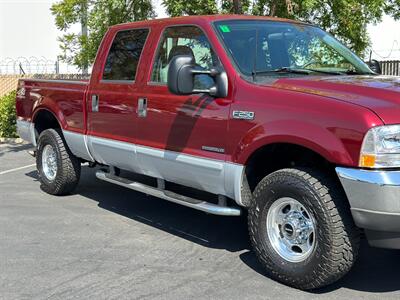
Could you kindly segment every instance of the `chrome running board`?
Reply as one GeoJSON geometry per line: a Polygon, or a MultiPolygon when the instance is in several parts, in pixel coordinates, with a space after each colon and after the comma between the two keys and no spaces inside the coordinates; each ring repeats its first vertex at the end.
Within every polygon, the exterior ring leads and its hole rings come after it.
{"type": "MultiPolygon", "coordinates": [[[[162,184],[158,183],[161,188],[157,188],[141,183],[137,182],[124,178],[116,176],[112,174],[101,171],[97,171],[96,176],[98,179],[119,185],[136,191],[145,193],[152,196],[156,197],[188,207],[202,211],[211,214],[225,216],[240,216],[241,212],[240,208],[229,207],[224,205],[219,205],[210,203],[202,200],[196,199],[178,194],[171,191],[165,190],[162,188],[162,184]]],[[[220,203],[224,203],[224,201],[220,201],[220,203]]]]}

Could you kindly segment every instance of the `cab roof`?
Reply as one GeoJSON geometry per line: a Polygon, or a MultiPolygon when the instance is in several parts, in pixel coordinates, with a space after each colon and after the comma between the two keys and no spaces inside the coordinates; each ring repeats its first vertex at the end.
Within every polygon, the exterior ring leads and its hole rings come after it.
{"type": "Polygon", "coordinates": [[[264,16],[241,15],[233,14],[220,14],[218,15],[205,15],[187,16],[166,18],[154,19],[134,22],[130,22],[111,26],[111,28],[118,29],[129,27],[129,25],[142,26],[154,25],[159,24],[168,26],[170,25],[190,23],[208,23],[216,21],[229,20],[264,20],[280,22],[286,22],[298,24],[304,24],[311,25],[307,23],[290,19],[281,18],[264,16]]]}

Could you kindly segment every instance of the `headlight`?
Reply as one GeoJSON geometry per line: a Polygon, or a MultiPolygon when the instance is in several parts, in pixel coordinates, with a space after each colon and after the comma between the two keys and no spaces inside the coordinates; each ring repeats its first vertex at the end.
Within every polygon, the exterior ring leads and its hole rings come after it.
{"type": "Polygon", "coordinates": [[[365,136],[363,142],[361,149],[359,165],[360,167],[375,168],[387,168],[400,167],[400,125],[390,125],[386,126],[380,126],[370,129],[365,136]]]}

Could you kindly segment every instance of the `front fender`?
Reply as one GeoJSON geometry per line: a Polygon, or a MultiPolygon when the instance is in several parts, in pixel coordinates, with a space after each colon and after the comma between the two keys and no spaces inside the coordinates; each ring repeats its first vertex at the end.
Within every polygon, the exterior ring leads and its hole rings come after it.
{"type": "Polygon", "coordinates": [[[245,165],[251,154],[258,149],[264,146],[277,143],[285,143],[298,145],[309,149],[317,153],[328,161],[340,165],[354,166],[358,165],[359,153],[364,133],[356,130],[335,127],[325,128],[315,123],[297,120],[277,120],[277,121],[265,123],[252,128],[243,136],[233,154],[233,160],[245,165]]]}

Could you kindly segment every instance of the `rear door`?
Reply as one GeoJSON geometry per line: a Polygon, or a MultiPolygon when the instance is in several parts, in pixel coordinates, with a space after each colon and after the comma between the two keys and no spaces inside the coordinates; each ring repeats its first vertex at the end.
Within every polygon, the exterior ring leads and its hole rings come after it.
{"type": "Polygon", "coordinates": [[[136,112],[139,95],[140,82],[138,72],[142,54],[149,34],[150,28],[135,28],[115,32],[104,64],[99,71],[99,77],[92,80],[88,94],[88,121],[88,143],[92,154],[96,161],[124,169],[135,171],[137,166],[134,148],[137,116],[136,112]]]}

